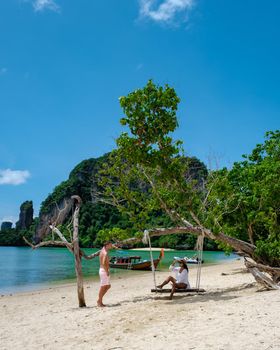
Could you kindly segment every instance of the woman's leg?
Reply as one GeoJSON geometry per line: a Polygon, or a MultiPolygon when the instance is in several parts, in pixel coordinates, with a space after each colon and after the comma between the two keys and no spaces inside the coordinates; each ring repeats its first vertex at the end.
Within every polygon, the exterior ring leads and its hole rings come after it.
{"type": "Polygon", "coordinates": [[[173,296],[174,293],[176,289],[186,289],[187,287],[188,286],[184,283],[173,283],[172,289],[171,292],[169,299],[172,300],[173,296]]]}
{"type": "Polygon", "coordinates": [[[175,278],[171,276],[170,276],[159,285],[156,287],[162,289],[164,285],[168,284],[170,282],[173,284],[177,283],[176,282],[175,278]]]}

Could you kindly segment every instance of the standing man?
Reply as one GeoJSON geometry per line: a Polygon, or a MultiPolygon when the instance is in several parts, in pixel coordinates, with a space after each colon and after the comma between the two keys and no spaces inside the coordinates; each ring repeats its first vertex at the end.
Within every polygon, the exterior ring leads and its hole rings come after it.
{"type": "Polygon", "coordinates": [[[106,306],[103,303],[103,298],[106,293],[110,288],[111,286],[110,282],[109,265],[109,260],[108,251],[113,248],[112,242],[106,242],[103,247],[101,251],[99,256],[100,262],[99,274],[100,278],[100,284],[99,297],[97,301],[97,306],[102,307],[106,306]]]}

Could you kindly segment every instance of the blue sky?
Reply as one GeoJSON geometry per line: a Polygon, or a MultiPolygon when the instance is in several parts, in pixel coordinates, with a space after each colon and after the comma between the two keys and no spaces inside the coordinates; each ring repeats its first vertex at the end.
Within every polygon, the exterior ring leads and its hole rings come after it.
{"type": "Polygon", "coordinates": [[[196,156],[212,167],[227,166],[241,159],[242,154],[249,153],[256,143],[262,142],[266,130],[274,130],[280,127],[280,50],[279,46],[280,28],[279,21],[280,1],[240,0],[95,0],[0,0],[0,220],[17,220],[20,204],[26,200],[33,200],[37,214],[42,200],[63,180],[67,179],[69,172],[83,159],[100,156],[114,147],[114,140],[121,131],[119,123],[122,113],[118,101],[118,97],[142,86],[151,78],[158,84],[168,83],[175,88],[181,99],[178,115],[180,127],[175,135],[183,140],[187,153],[196,156]]]}

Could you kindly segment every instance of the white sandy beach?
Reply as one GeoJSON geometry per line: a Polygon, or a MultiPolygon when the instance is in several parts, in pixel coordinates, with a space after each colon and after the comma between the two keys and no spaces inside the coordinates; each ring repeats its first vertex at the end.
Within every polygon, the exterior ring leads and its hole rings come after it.
{"type": "MultiPolygon", "coordinates": [[[[86,282],[85,287],[86,300],[88,307],[79,309],[77,305],[76,285],[62,286],[39,291],[0,297],[1,316],[0,321],[0,350],[25,349],[100,349],[104,350],[157,349],[182,349],[196,350],[212,349],[219,350],[242,349],[267,350],[280,348],[280,291],[257,292],[257,287],[252,276],[244,270],[242,260],[217,265],[203,267],[202,286],[208,292],[204,295],[183,296],[177,293],[172,301],[168,300],[168,295],[153,294],[149,292],[153,284],[152,273],[140,272],[127,278],[123,275],[112,278],[112,287],[103,301],[109,306],[100,309],[95,306],[99,287],[98,282],[86,282]]],[[[169,272],[158,272],[157,283],[166,277],[169,272]]],[[[190,273],[190,280],[195,283],[195,266],[190,273]]]]}

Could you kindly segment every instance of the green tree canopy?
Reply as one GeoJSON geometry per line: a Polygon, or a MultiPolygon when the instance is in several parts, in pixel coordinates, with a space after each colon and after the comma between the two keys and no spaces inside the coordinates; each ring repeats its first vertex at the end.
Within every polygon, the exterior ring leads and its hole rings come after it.
{"type": "Polygon", "coordinates": [[[178,125],[176,114],[179,100],[174,89],[167,85],[160,87],[149,81],[145,87],[120,98],[120,103],[125,114],[120,123],[130,129],[122,134],[116,141],[117,149],[112,153],[108,162],[101,172],[99,185],[103,188],[103,199],[118,207],[120,211],[127,214],[134,228],[139,231],[148,229],[156,235],[191,232],[198,235],[203,234],[210,239],[219,241],[224,247],[230,246],[255,260],[259,265],[264,263],[273,266],[279,266],[279,159],[279,132],[269,132],[265,143],[256,147],[250,156],[246,157],[244,162],[235,163],[232,170],[223,169],[208,175],[206,169],[198,160],[195,165],[199,168],[199,177],[193,176],[191,171],[192,161],[184,155],[182,142],[173,138],[172,134],[178,125]],[[159,227],[163,227],[167,230],[157,230],[154,217],[160,218],[159,227]]]}
{"type": "Polygon", "coordinates": [[[124,125],[129,126],[129,132],[122,133],[117,140],[118,149],[111,153],[110,159],[101,172],[100,184],[104,189],[103,194],[109,198],[123,212],[127,213],[134,226],[139,230],[155,226],[155,222],[153,218],[157,217],[159,226],[170,226],[171,222],[182,223],[182,218],[192,220],[191,213],[201,204],[207,172],[205,165],[195,158],[188,158],[184,156],[181,140],[174,141],[170,134],[177,128],[176,113],[179,101],[174,89],[168,86],[158,87],[151,81],[141,90],[137,90],[126,97],[120,97],[120,103],[126,115],[120,122],[124,125]]]}
{"type": "Polygon", "coordinates": [[[264,263],[279,264],[280,256],[280,234],[279,230],[280,222],[280,133],[279,131],[271,132],[266,132],[266,137],[263,144],[259,144],[255,147],[250,155],[244,157],[244,161],[234,163],[232,169],[223,169],[214,173],[209,177],[208,186],[211,190],[208,211],[210,215],[208,225],[211,225],[215,231],[223,230],[227,234],[252,243],[257,247],[255,253],[264,263]]]}

